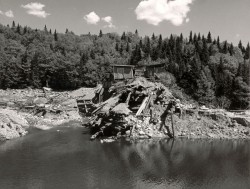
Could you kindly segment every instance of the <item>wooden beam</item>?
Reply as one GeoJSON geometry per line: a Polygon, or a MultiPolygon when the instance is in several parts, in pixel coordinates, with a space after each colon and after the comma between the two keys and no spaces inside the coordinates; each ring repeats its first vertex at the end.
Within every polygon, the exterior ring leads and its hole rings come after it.
{"type": "Polygon", "coordinates": [[[148,101],[149,97],[147,97],[149,96],[145,97],[139,109],[136,114],[136,116],[139,116],[144,109],[145,109],[147,101],[148,101]]]}

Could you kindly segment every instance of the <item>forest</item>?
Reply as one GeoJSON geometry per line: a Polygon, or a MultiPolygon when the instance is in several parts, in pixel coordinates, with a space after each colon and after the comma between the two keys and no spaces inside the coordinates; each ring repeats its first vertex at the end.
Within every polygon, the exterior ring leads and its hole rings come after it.
{"type": "Polygon", "coordinates": [[[13,21],[11,25],[4,26],[0,24],[0,89],[21,89],[29,87],[34,88],[40,88],[48,86],[56,90],[70,90],[82,87],[92,87],[99,83],[109,80],[112,72],[111,65],[116,64],[147,65],[147,64],[164,63],[166,68],[166,80],[171,76],[171,82],[166,82],[170,86],[178,86],[188,95],[201,104],[210,105],[217,107],[229,109],[245,109],[249,108],[250,96],[250,49],[249,42],[245,47],[240,40],[237,46],[225,41],[220,41],[219,36],[214,37],[209,31],[206,35],[190,32],[189,36],[185,37],[182,34],[178,35],[172,34],[168,37],[163,39],[161,35],[156,35],[141,37],[138,31],[132,32],[125,32],[121,35],[114,33],[104,33],[100,30],[99,35],[90,34],[78,35],[71,31],[66,29],[65,33],[58,33],[55,29],[53,31],[45,26],[43,30],[35,29],[17,24],[13,21]]]}

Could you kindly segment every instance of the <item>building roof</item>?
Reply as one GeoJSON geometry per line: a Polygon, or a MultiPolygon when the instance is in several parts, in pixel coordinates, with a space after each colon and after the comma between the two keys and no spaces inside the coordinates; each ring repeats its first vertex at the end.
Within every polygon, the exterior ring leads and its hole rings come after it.
{"type": "Polygon", "coordinates": [[[117,67],[131,67],[132,68],[136,66],[132,65],[124,65],[114,64],[110,66],[117,67]]]}

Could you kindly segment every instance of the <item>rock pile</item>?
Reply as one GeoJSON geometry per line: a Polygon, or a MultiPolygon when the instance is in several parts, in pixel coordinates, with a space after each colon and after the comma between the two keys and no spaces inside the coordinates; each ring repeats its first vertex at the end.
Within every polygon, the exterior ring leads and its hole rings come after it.
{"type": "Polygon", "coordinates": [[[26,135],[27,133],[27,131],[25,131],[25,127],[26,128],[29,126],[27,120],[21,116],[16,113],[15,111],[6,109],[0,109],[0,140],[6,140],[15,138],[26,135]]]}

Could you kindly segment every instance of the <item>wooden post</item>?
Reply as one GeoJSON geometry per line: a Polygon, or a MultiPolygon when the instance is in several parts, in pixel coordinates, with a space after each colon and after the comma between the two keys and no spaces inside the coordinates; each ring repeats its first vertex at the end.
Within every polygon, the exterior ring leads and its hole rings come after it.
{"type": "Polygon", "coordinates": [[[127,100],[126,98],[126,103],[128,106],[129,103],[132,92],[131,91],[128,95],[127,100]]]}
{"type": "Polygon", "coordinates": [[[175,134],[173,120],[173,111],[171,111],[171,120],[172,130],[172,134],[173,138],[175,138],[175,134]]]}

